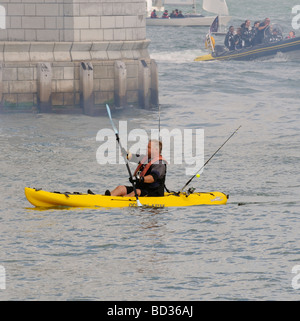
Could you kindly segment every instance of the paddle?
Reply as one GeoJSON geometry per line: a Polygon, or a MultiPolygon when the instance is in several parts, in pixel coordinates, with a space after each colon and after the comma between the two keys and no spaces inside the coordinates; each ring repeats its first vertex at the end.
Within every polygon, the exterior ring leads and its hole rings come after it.
{"type": "MultiPolygon", "coordinates": [[[[133,177],[130,168],[129,163],[127,159],[127,156],[122,153],[130,178],[130,180],[132,183],[133,188],[137,203],[137,206],[142,206],[142,205],[138,197],[135,184],[133,181],[133,177]]],[[[123,150],[119,137],[119,135],[118,131],[113,122],[111,114],[110,108],[107,103],[106,106],[106,107],[109,118],[114,131],[116,136],[116,139],[120,147],[121,151],[123,150]]]]}
{"type": "Polygon", "coordinates": [[[180,191],[179,193],[183,192],[183,191],[197,175],[209,162],[220,150],[232,137],[241,127],[240,125],[227,139],[218,149],[205,163],[196,173],[192,176],[180,191]]]}

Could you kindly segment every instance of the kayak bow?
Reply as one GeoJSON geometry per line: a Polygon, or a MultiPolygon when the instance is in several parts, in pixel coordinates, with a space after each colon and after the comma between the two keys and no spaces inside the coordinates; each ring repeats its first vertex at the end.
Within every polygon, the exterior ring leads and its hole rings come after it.
{"type": "MultiPolygon", "coordinates": [[[[136,197],[109,196],[97,194],[64,193],[54,192],[49,192],[32,188],[25,187],[25,194],[28,201],[33,205],[37,207],[96,207],[113,208],[120,207],[137,207],[136,197]]],[[[152,207],[181,207],[201,205],[226,205],[228,198],[224,193],[217,192],[199,192],[190,194],[186,193],[165,193],[165,195],[161,197],[140,197],[143,206],[152,207]]]]}

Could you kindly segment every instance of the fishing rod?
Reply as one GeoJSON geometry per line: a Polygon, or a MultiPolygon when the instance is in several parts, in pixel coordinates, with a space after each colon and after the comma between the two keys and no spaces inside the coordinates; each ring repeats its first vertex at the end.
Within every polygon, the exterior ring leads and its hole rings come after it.
{"type": "MultiPolygon", "coordinates": [[[[123,158],[124,158],[127,169],[130,177],[130,181],[132,184],[134,193],[136,198],[137,204],[138,207],[142,206],[142,205],[138,197],[138,194],[137,194],[135,182],[133,181],[133,177],[130,168],[129,163],[127,159],[127,155],[125,155],[122,153],[123,158]]],[[[122,152],[123,148],[121,144],[118,131],[113,122],[111,114],[110,108],[107,103],[106,106],[106,107],[109,118],[114,131],[116,136],[116,139],[122,152]]]]}
{"type": "Polygon", "coordinates": [[[241,127],[241,124],[226,140],[213,154],[205,163],[194,175],[190,178],[180,191],[179,193],[182,193],[183,191],[197,175],[209,162],[221,149],[236,133],[241,127]]]}

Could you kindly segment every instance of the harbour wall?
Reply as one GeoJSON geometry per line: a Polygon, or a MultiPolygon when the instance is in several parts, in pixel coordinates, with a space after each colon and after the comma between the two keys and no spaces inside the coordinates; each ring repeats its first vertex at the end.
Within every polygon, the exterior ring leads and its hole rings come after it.
{"type": "Polygon", "coordinates": [[[145,108],[158,104],[158,74],[156,62],[149,55],[148,48],[150,41],[146,39],[145,0],[106,0],[90,1],[66,0],[62,1],[50,0],[41,1],[22,0],[0,1],[6,13],[5,29],[0,29],[0,110],[4,112],[36,109],[43,112],[82,113],[90,115],[97,115],[107,103],[116,107],[124,107],[130,105],[135,105],[145,108]]]}

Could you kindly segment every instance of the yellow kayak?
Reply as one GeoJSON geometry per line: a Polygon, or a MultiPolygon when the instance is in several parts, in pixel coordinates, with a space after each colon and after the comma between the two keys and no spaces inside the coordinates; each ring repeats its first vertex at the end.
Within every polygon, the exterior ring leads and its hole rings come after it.
{"type": "MultiPolygon", "coordinates": [[[[137,205],[135,197],[110,196],[95,194],[49,192],[41,190],[25,187],[25,195],[28,201],[33,205],[37,207],[96,207],[113,208],[122,207],[136,207],[137,205]]],[[[222,205],[227,204],[228,196],[223,193],[215,191],[217,192],[198,192],[190,194],[184,193],[167,193],[162,197],[139,197],[141,204],[148,207],[182,207],[200,205],[222,205]]]]}

